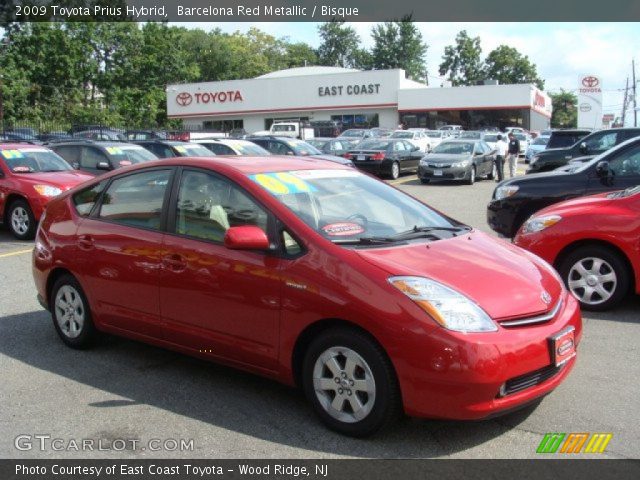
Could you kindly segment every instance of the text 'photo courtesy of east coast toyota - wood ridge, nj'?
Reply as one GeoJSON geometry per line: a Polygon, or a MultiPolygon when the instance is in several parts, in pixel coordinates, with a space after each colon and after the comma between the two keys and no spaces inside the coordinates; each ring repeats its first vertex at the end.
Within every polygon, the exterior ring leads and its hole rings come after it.
{"type": "Polygon", "coordinates": [[[2,0],[0,16],[0,480],[289,479],[491,478],[517,475],[526,478],[635,479],[640,477],[640,111],[640,10],[632,0],[507,3],[497,1],[265,0],[2,0]]]}

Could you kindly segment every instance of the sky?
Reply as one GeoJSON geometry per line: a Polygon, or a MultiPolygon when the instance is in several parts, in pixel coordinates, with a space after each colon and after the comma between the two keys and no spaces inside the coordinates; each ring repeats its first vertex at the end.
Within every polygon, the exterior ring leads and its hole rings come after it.
{"type": "MultiPolygon", "coordinates": [[[[640,64],[640,23],[506,23],[458,23],[438,22],[434,23],[416,23],[428,45],[427,60],[430,86],[441,85],[438,70],[445,46],[454,44],[456,33],[464,29],[471,37],[480,36],[483,57],[502,43],[514,47],[536,64],[539,74],[545,81],[545,91],[556,92],[562,89],[576,91],[580,77],[586,74],[601,76],[603,92],[603,113],[613,113],[617,116],[621,114],[626,77],[631,75],[631,63],[633,56],[640,64]]],[[[316,23],[273,23],[198,23],[182,24],[190,28],[201,28],[207,30],[217,27],[227,32],[239,31],[245,32],[253,25],[278,38],[285,37],[294,42],[305,42],[316,48],[320,42],[316,23]]],[[[372,43],[370,32],[374,23],[349,23],[357,31],[364,47],[370,47],[372,43]]],[[[629,119],[633,115],[630,109],[627,113],[629,119]]],[[[637,67],[638,76],[640,81],[640,67],[637,67]]]]}

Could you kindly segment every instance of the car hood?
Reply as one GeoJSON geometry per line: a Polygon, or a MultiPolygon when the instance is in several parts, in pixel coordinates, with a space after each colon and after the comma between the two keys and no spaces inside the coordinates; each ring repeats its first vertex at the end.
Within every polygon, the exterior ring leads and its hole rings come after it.
{"type": "Polygon", "coordinates": [[[536,256],[507,242],[477,231],[456,237],[429,243],[416,243],[398,247],[357,250],[357,254],[368,262],[381,268],[391,275],[405,275],[426,277],[444,284],[462,293],[479,305],[494,319],[502,319],[540,314],[548,311],[555,306],[564,291],[551,267],[536,256]],[[548,305],[541,299],[544,290],[551,295],[551,301],[548,305]]]}
{"type": "Polygon", "coordinates": [[[614,192],[608,192],[584,197],[580,197],[555,204],[545,208],[535,213],[536,217],[544,215],[554,214],[561,215],[577,210],[584,211],[593,209],[597,209],[603,205],[616,201],[616,199],[612,199],[607,196],[614,192]]]}
{"type": "Polygon", "coordinates": [[[470,154],[435,154],[431,153],[422,158],[426,161],[438,163],[454,163],[472,158],[470,154]]]}
{"type": "Polygon", "coordinates": [[[30,183],[34,185],[40,184],[44,184],[60,188],[62,190],[67,190],[81,183],[95,178],[95,176],[87,173],[74,170],[68,170],[70,171],[54,172],[39,172],[24,174],[16,174],[23,183],[30,183]]]}

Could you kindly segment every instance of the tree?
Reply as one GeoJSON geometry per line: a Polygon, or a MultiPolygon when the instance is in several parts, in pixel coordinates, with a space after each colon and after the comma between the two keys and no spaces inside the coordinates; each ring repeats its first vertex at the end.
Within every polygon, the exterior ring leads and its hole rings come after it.
{"type": "Polygon", "coordinates": [[[466,31],[462,30],[457,35],[455,41],[455,45],[446,46],[442,62],[439,67],[439,72],[441,76],[447,75],[448,79],[454,86],[465,85],[474,85],[478,80],[482,80],[484,77],[483,65],[480,56],[482,51],[479,37],[470,38],[466,31]]]}
{"type": "Polygon", "coordinates": [[[318,29],[322,42],[317,51],[320,65],[329,66],[337,66],[347,68],[358,68],[358,56],[360,41],[359,37],[354,29],[345,25],[345,21],[334,19],[319,26],[318,29]]]}
{"type": "Polygon", "coordinates": [[[427,73],[425,58],[428,46],[423,42],[421,34],[411,19],[411,15],[407,15],[399,21],[387,22],[373,26],[372,35],[374,42],[374,46],[371,53],[373,66],[376,69],[388,69],[399,68],[404,69],[408,78],[420,81],[426,81],[427,73]]]}
{"type": "Polygon", "coordinates": [[[575,128],[577,125],[577,96],[571,92],[561,89],[560,93],[550,93],[553,109],[551,123],[551,128],[575,128]]]}
{"type": "Polygon", "coordinates": [[[514,48],[506,45],[501,45],[490,52],[485,61],[485,68],[486,78],[495,79],[504,84],[511,84],[530,83],[535,84],[539,89],[544,89],[544,81],[538,76],[537,72],[536,65],[530,62],[528,56],[524,56],[514,48]]]}
{"type": "Polygon", "coordinates": [[[285,45],[286,52],[284,58],[286,63],[285,68],[290,68],[317,65],[319,61],[317,52],[312,47],[305,43],[300,42],[298,43],[289,43],[285,45]]]}

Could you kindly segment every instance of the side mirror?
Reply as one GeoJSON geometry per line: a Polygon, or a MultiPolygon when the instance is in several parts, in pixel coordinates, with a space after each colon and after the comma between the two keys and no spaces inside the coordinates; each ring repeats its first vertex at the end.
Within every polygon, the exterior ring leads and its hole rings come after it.
{"type": "Polygon", "coordinates": [[[96,166],[96,169],[101,170],[111,171],[111,166],[108,162],[102,161],[103,162],[98,162],[96,166]]]}
{"type": "Polygon", "coordinates": [[[247,225],[243,226],[238,226],[229,228],[226,233],[224,239],[224,243],[227,248],[235,250],[268,250],[270,246],[268,238],[265,232],[259,227],[252,225],[247,225]]]}
{"type": "Polygon", "coordinates": [[[588,151],[587,143],[583,142],[579,145],[579,148],[580,152],[586,154],[588,151]]]}
{"type": "Polygon", "coordinates": [[[610,175],[609,162],[605,160],[598,162],[595,169],[597,176],[603,178],[603,177],[607,177],[610,175]]]}

